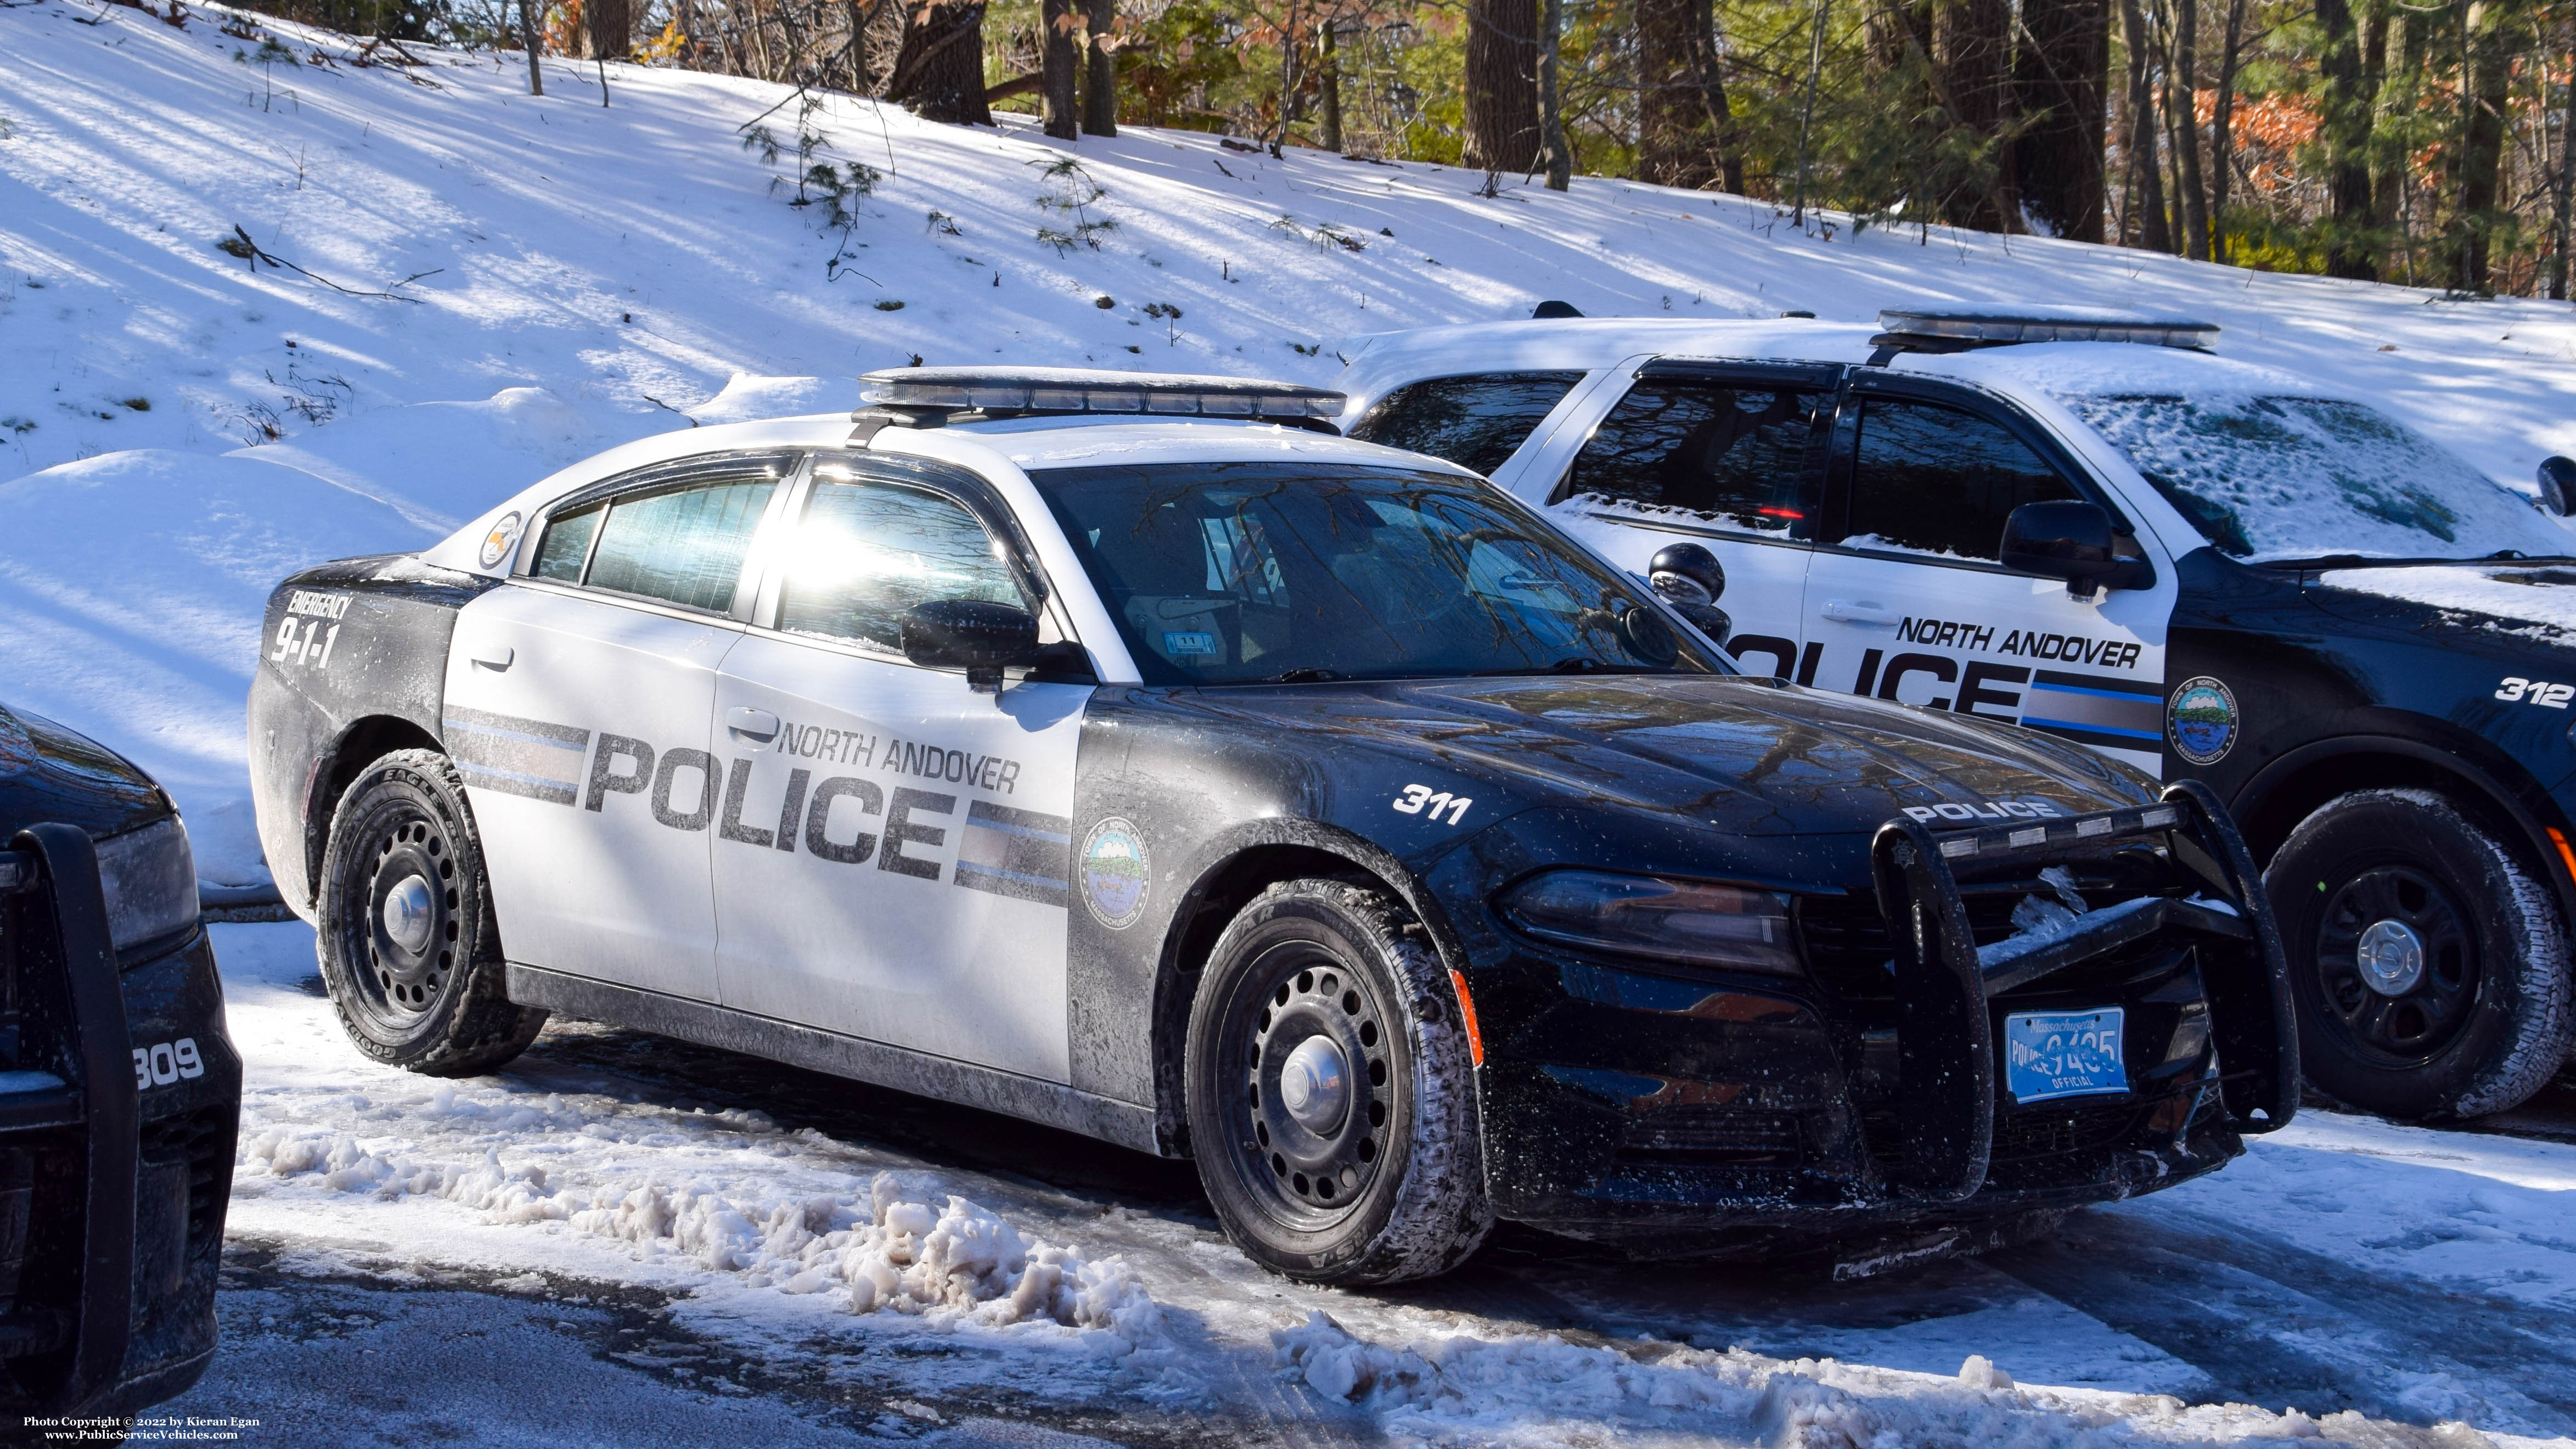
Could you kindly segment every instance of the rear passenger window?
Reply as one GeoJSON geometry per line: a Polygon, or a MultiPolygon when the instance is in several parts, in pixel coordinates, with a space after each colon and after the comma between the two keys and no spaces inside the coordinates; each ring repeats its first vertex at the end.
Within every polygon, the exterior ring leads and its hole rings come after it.
{"type": "Polygon", "coordinates": [[[2025,503],[2074,499],[2081,496],[2054,468],[1999,423],[1955,408],[1871,398],[1864,406],[1851,486],[1850,515],[1842,544],[1849,547],[1987,561],[1997,560],[2004,523],[2012,510],[2025,503]]]}
{"type": "Polygon", "coordinates": [[[1811,438],[1827,421],[1828,393],[1693,379],[1641,378],[1596,431],[1574,463],[1566,487],[1566,495],[1675,516],[1685,521],[1788,538],[1809,537],[1803,497],[1811,438]]]}
{"type": "Polygon", "coordinates": [[[1501,466],[1584,375],[1578,370],[1461,376],[1426,380],[1397,389],[1370,409],[1351,429],[1350,436],[1368,442],[1430,455],[1488,475],[1501,466]]]}
{"type": "MultiPolygon", "coordinates": [[[[705,475],[677,487],[618,498],[611,503],[594,546],[585,581],[591,586],[718,613],[730,611],[752,536],[779,482],[774,469],[765,467],[749,474],[705,475]]],[[[549,526],[547,545],[552,543],[556,526],[549,526]]],[[[546,551],[541,545],[539,567],[544,568],[546,551]]]]}
{"type": "Polygon", "coordinates": [[[536,577],[568,583],[579,583],[600,522],[606,511],[605,503],[594,504],[550,519],[542,538],[533,569],[536,577]]]}
{"type": "Polygon", "coordinates": [[[922,489],[871,481],[818,480],[790,552],[780,603],[780,629],[848,640],[899,653],[900,616],[915,604],[945,600],[974,600],[1028,607],[1024,596],[990,536],[972,513],[952,499],[922,489]]]}

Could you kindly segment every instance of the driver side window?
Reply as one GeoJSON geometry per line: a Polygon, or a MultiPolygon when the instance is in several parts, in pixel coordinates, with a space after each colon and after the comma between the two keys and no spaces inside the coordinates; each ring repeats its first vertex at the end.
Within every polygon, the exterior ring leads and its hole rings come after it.
{"type": "Polygon", "coordinates": [[[851,641],[891,653],[900,653],[900,616],[915,604],[959,598],[1029,607],[998,546],[972,512],[950,498],[924,489],[879,481],[819,478],[790,546],[783,581],[778,627],[785,631],[851,641]]]}
{"type": "Polygon", "coordinates": [[[2082,496],[2056,469],[1998,422],[1957,409],[1933,404],[1870,397],[1864,405],[1851,483],[1850,512],[1843,547],[1991,562],[1998,559],[2003,528],[2011,511],[2025,503],[2076,499],[2082,496]]]}

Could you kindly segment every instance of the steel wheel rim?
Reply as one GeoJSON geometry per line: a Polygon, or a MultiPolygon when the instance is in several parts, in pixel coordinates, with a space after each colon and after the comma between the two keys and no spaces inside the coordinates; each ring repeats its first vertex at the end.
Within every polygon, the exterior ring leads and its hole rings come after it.
{"type": "Polygon", "coordinates": [[[362,914],[347,928],[351,985],[364,1013],[395,1031],[409,1029],[435,1010],[457,977],[460,900],[454,846],[443,824],[417,805],[400,801],[372,814],[363,838],[367,843],[350,864],[348,884],[361,890],[362,914]]]}
{"type": "Polygon", "coordinates": [[[1247,971],[1228,1023],[1223,1064],[1226,1119],[1235,1126],[1242,1176],[1269,1216],[1300,1230],[1321,1230],[1347,1217],[1363,1201],[1385,1162],[1387,1131],[1396,1111],[1386,1006],[1370,982],[1317,942],[1293,941],[1272,946],[1247,971]],[[1338,1102],[1299,1094],[1297,1073],[1338,1062],[1342,1084],[1338,1102]]]}
{"type": "Polygon", "coordinates": [[[2320,1014],[2329,1033],[2352,1054],[2389,1066],[2413,1065],[2440,1053],[2466,1026],[2481,985],[2483,962],[2471,920],[2446,889],[2424,872],[2402,864],[2362,870],[2329,895],[2319,916],[2314,965],[2320,1014]]]}

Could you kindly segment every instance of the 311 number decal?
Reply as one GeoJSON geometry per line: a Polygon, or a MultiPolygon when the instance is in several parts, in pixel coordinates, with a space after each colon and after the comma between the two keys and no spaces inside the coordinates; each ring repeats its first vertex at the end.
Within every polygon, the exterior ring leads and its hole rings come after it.
{"type": "Polygon", "coordinates": [[[1392,802],[1392,807],[1399,812],[1410,814],[1427,814],[1436,821],[1445,809],[1448,813],[1448,824],[1459,824],[1473,801],[1467,797],[1457,797],[1448,792],[1433,792],[1425,785],[1409,784],[1404,787],[1404,794],[1392,802]]]}
{"type": "Polygon", "coordinates": [[[2576,685],[2532,681],[2521,677],[2505,677],[2493,697],[2504,702],[2523,702],[2546,708],[2567,709],[2576,697],[2576,685]]]}

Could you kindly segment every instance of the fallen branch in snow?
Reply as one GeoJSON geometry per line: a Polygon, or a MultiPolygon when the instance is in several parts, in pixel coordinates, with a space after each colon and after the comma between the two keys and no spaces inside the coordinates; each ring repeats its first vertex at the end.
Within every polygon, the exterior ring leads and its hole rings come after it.
{"type": "MultiPolygon", "coordinates": [[[[255,273],[258,264],[264,262],[273,268],[288,269],[347,295],[400,301],[419,305],[424,299],[401,295],[391,291],[371,291],[347,287],[266,251],[257,245],[243,227],[236,223],[233,235],[214,242],[217,249],[247,262],[255,273]]],[[[443,272],[442,267],[413,274],[390,285],[398,287],[443,272]]]]}

